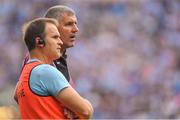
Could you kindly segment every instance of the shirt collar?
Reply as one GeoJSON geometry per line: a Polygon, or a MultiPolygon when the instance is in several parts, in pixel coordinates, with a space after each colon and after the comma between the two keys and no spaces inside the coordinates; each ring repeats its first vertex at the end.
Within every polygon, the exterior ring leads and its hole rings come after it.
{"type": "Polygon", "coordinates": [[[27,63],[34,62],[42,62],[38,59],[34,58],[33,59],[29,59],[27,62],[27,63]]]}
{"type": "Polygon", "coordinates": [[[66,50],[65,50],[61,57],[63,57],[65,60],[67,57],[66,50]]]}

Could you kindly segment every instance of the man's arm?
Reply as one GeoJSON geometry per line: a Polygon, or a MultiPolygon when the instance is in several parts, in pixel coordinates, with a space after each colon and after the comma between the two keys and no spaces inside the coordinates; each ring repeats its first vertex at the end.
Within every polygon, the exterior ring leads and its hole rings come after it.
{"type": "Polygon", "coordinates": [[[64,104],[67,108],[78,116],[78,118],[82,118],[86,119],[91,118],[92,114],[93,114],[93,110],[91,105],[90,102],[88,102],[77,93],[69,84],[63,75],[57,69],[50,65],[43,65],[43,64],[34,68],[31,73],[34,75],[30,76],[30,81],[29,81],[31,89],[36,93],[40,95],[50,95],[55,97],[60,102],[64,104]],[[40,79],[38,82],[37,79],[40,79]]]}
{"type": "Polygon", "coordinates": [[[57,98],[57,100],[61,102],[68,108],[76,114],[77,114],[78,117],[82,119],[88,119],[92,118],[93,112],[93,108],[90,102],[81,97],[70,85],[69,87],[65,88],[61,91],[59,93],[56,98],[57,98]]]}

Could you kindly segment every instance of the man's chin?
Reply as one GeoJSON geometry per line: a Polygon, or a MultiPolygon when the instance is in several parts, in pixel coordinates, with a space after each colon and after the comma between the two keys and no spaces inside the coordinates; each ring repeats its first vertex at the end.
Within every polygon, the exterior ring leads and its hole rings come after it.
{"type": "Polygon", "coordinates": [[[75,43],[71,44],[70,44],[65,48],[70,48],[75,46],[75,43]]]}

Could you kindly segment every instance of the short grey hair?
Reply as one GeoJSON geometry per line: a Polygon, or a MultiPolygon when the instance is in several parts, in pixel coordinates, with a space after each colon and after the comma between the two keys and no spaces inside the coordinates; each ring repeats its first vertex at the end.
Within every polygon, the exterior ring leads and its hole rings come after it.
{"type": "Polygon", "coordinates": [[[46,12],[44,16],[44,17],[49,18],[53,18],[57,20],[58,21],[60,21],[63,17],[64,14],[71,15],[75,15],[75,14],[74,10],[66,6],[60,5],[55,5],[57,6],[50,7],[46,12]]]}

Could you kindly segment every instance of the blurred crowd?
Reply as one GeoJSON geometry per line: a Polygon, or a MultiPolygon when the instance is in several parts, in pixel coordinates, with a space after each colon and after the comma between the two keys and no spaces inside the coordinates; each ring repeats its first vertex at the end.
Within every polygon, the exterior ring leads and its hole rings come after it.
{"type": "Polygon", "coordinates": [[[95,111],[94,115],[94,119],[110,118],[113,119],[117,118],[122,119],[136,119],[140,118],[149,119],[156,119],[160,118],[165,119],[180,119],[180,32],[180,0],[79,0],[75,1],[71,0],[21,0],[1,0],[0,3],[0,49],[1,53],[0,60],[0,106],[16,106],[12,98],[13,90],[20,74],[22,60],[27,50],[22,40],[21,26],[25,22],[34,18],[42,17],[47,9],[51,6],[59,4],[66,5],[74,9],[77,15],[79,31],[75,47],[68,50],[68,61],[72,78],[75,82],[77,91],[92,102],[95,111]]]}

